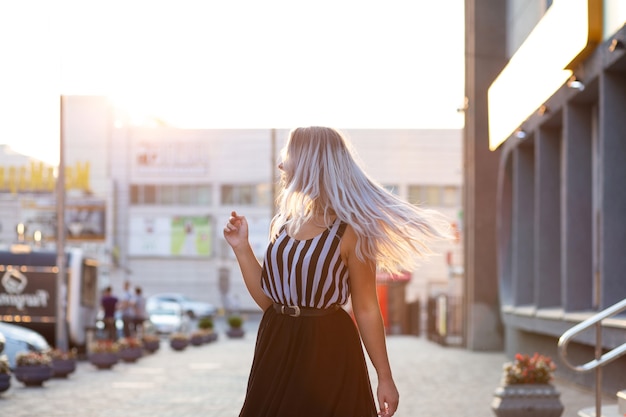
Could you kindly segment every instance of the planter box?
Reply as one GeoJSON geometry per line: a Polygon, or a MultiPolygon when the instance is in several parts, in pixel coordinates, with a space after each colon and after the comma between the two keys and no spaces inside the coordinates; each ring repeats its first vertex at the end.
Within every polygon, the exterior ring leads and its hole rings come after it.
{"type": "Polygon", "coordinates": [[[119,358],[117,353],[105,352],[101,352],[97,353],[90,353],[89,358],[90,363],[97,367],[99,369],[111,369],[118,362],[119,358]]]}
{"type": "Polygon", "coordinates": [[[6,374],[2,373],[1,375],[0,373],[0,393],[7,391],[10,387],[11,383],[11,374],[6,374]]]}
{"type": "Polygon", "coordinates": [[[27,366],[16,366],[13,373],[18,381],[22,382],[25,386],[29,387],[42,386],[44,382],[52,378],[52,367],[49,365],[31,365],[27,366]]]}
{"type": "Polygon", "coordinates": [[[76,359],[53,359],[51,364],[53,372],[53,377],[58,378],[65,378],[76,370],[76,359]]]}
{"type": "Polygon", "coordinates": [[[560,394],[555,387],[549,384],[515,384],[500,387],[496,389],[491,407],[497,417],[560,417],[564,410],[564,407],[560,400],[560,394]]]}
{"type": "Polygon", "coordinates": [[[174,339],[170,340],[170,344],[171,348],[177,351],[181,351],[185,349],[189,344],[189,340],[174,339]]]}
{"type": "Polygon", "coordinates": [[[118,353],[119,358],[123,361],[128,363],[132,363],[137,361],[143,354],[143,348],[139,347],[120,349],[118,353]]]}

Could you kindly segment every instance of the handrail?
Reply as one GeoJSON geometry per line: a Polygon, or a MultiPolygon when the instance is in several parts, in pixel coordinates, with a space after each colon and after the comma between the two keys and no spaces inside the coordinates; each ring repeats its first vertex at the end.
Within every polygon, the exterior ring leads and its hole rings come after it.
{"type": "Polygon", "coordinates": [[[605,319],[626,310],[626,298],[591,317],[574,326],[568,330],[559,338],[558,345],[559,353],[564,363],[570,368],[578,372],[587,372],[604,365],[616,359],[626,353],[626,343],[619,346],[604,354],[598,358],[581,365],[574,365],[569,362],[567,358],[567,347],[570,341],[576,336],[593,325],[598,324],[605,319]]]}
{"type": "Polygon", "coordinates": [[[558,351],[561,358],[568,367],[578,372],[586,372],[591,370],[595,370],[595,395],[596,399],[595,403],[595,416],[601,416],[601,399],[602,395],[601,380],[602,366],[605,365],[626,353],[626,343],[625,343],[602,355],[602,326],[601,321],[607,318],[626,310],[626,298],[576,325],[567,331],[559,338],[558,345],[558,351]],[[595,359],[584,364],[580,365],[573,365],[567,359],[567,347],[570,341],[577,335],[592,326],[595,326],[596,334],[595,359]]]}

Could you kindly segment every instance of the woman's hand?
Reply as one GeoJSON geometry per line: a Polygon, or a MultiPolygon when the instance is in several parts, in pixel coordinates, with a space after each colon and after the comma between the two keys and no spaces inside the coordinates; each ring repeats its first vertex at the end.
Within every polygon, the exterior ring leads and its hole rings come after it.
{"type": "Polygon", "coordinates": [[[246,218],[243,216],[239,216],[234,210],[224,228],[223,233],[226,240],[233,249],[235,249],[248,242],[248,224],[246,218]]]}
{"type": "Polygon", "coordinates": [[[399,394],[394,382],[393,379],[386,379],[383,381],[379,380],[377,392],[378,399],[380,410],[378,414],[382,417],[390,417],[394,415],[397,410],[399,402],[399,394]]]}

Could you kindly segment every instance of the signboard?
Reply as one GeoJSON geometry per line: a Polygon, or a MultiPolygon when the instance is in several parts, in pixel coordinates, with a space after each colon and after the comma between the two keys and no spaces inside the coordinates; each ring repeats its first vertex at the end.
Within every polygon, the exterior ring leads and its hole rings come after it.
{"type": "Polygon", "coordinates": [[[14,321],[18,322],[51,323],[55,321],[57,300],[56,289],[56,281],[57,275],[56,268],[48,267],[36,268],[47,272],[35,271],[27,269],[7,268],[2,267],[0,282],[0,319],[7,322],[14,321]]]}
{"type": "Polygon", "coordinates": [[[176,216],[172,217],[162,216],[134,216],[130,218],[129,255],[134,256],[210,256],[212,251],[212,226],[209,216],[176,216]]]}

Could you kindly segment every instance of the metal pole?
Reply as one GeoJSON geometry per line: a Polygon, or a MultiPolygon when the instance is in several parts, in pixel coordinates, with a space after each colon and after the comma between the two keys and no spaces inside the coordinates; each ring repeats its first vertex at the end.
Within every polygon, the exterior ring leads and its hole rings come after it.
{"type": "Polygon", "coordinates": [[[56,287],[57,292],[56,321],[56,348],[66,351],[68,349],[68,345],[66,323],[66,302],[67,298],[66,289],[66,268],[65,245],[65,172],[64,149],[64,99],[62,95],[60,97],[60,112],[59,161],[56,188],[56,208],[57,222],[56,251],[57,259],[56,264],[58,269],[56,287]]]}

